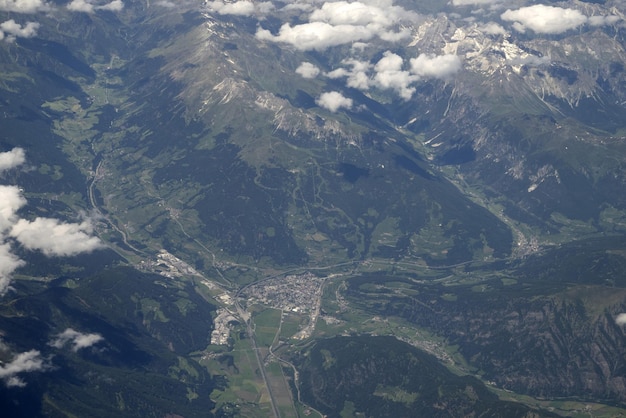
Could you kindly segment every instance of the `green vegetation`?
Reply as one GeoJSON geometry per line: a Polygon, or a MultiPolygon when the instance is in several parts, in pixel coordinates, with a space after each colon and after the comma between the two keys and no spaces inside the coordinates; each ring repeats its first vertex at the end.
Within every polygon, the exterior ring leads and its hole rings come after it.
{"type": "Polygon", "coordinates": [[[295,359],[301,371],[302,389],[304,400],[332,417],[355,416],[362,414],[369,416],[462,416],[470,411],[479,412],[486,416],[527,416],[531,411],[538,416],[557,416],[547,411],[533,410],[518,403],[501,401],[475,378],[457,376],[451,373],[431,356],[391,337],[336,337],[320,340],[303,350],[295,359]],[[334,361],[333,367],[324,367],[330,357],[334,361]]]}
{"type": "Polygon", "coordinates": [[[194,306],[192,316],[182,317],[176,304],[180,299],[179,288],[185,284],[165,286],[159,284],[161,276],[146,274],[130,268],[119,268],[103,271],[97,275],[80,279],[79,286],[65,286],[61,279],[44,287],[38,282],[20,280],[19,289],[30,294],[17,305],[10,300],[0,304],[0,327],[5,330],[24,327],[24,331],[14,337],[27,347],[40,349],[58,370],[40,372],[37,377],[39,393],[28,391],[17,393],[2,391],[0,398],[4,411],[10,415],[17,408],[11,399],[15,396],[21,401],[29,400],[30,416],[47,416],[62,413],[69,416],[100,416],[104,413],[117,416],[160,415],[175,412],[182,415],[195,415],[214,407],[208,395],[217,384],[212,377],[194,361],[184,357],[192,350],[204,349],[212,326],[203,319],[211,314],[213,307],[192,292],[188,292],[188,306],[194,306]],[[68,327],[83,333],[98,333],[104,340],[92,347],[75,352],[69,349],[58,349],[45,344],[68,327]],[[168,317],[168,321],[158,320],[162,316],[168,317]]]}
{"type": "Polygon", "coordinates": [[[301,325],[302,319],[300,315],[288,313],[283,313],[281,328],[280,338],[283,340],[287,340],[297,333],[301,325]]]}
{"type": "Polygon", "coordinates": [[[215,411],[231,408],[235,405],[240,405],[238,414],[245,415],[251,412],[255,416],[265,416],[258,410],[259,406],[267,408],[267,399],[263,398],[264,384],[258,373],[258,368],[250,340],[244,337],[242,331],[234,334],[234,342],[232,351],[225,353],[218,353],[199,361],[213,376],[221,376],[227,384],[218,387],[211,394],[211,398],[216,404],[215,411]]]}
{"type": "Polygon", "coordinates": [[[274,309],[267,309],[253,316],[255,327],[255,333],[259,346],[268,347],[272,346],[278,333],[281,322],[281,311],[274,309]]]}
{"type": "MultiPolygon", "coordinates": [[[[623,85],[623,64],[606,59],[615,80],[602,80],[604,68],[594,66],[595,91],[572,105],[554,97],[539,97],[523,77],[525,69],[506,79],[488,79],[467,69],[454,83],[423,79],[415,85],[415,98],[404,102],[374,88],[365,95],[345,88],[355,106],[333,114],[315,104],[317,96],[340,83],[324,77],[305,79],[293,71],[303,61],[312,62],[325,72],[341,66],[345,50],[307,52],[258,41],[251,17],[215,15],[209,25],[195,4],[184,2],[172,9],[140,1],[125,4],[123,13],[74,14],[62,8],[40,16],[39,36],[0,43],[0,70],[2,151],[18,146],[27,150],[26,168],[3,174],[5,183],[21,186],[29,203],[19,211],[23,218],[89,219],[109,249],[58,261],[6,240],[25,264],[14,277],[16,290],[0,302],[1,356],[6,364],[11,354],[37,348],[55,367],[27,380],[27,388],[0,391],[0,410],[8,416],[272,416],[274,408],[283,416],[351,416],[451,415],[518,416],[551,410],[566,416],[622,414],[626,343],[615,317],[626,309],[626,206],[623,170],[625,164],[623,92],[600,84],[623,85]],[[243,286],[290,272],[326,275],[319,313],[287,312],[234,299],[243,286]],[[103,335],[104,343],[89,350],[58,351],[48,341],[69,327],[103,335]],[[209,345],[217,303],[234,316],[227,345],[209,345]],[[311,334],[297,335],[308,324],[311,334]],[[174,258],[164,262],[162,249],[174,258]]],[[[566,83],[571,71],[554,64],[540,70],[566,83]]],[[[450,10],[442,1],[419,2],[420,11],[438,13],[450,10]]],[[[417,45],[398,48],[408,55],[430,49],[417,45]]],[[[434,31],[455,25],[441,18],[434,31]]],[[[380,59],[362,49],[362,60],[380,59]]],[[[623,43],[623,34],[615,32],[613,43],[623,43]]],[[[530,37],[524,53],[534,53],[530,37]]]]}

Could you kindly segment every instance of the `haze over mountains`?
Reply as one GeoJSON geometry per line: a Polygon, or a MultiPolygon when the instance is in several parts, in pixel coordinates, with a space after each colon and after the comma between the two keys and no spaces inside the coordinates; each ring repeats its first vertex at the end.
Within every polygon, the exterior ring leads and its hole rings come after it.
{"type": "Polygon", "coordinates": [[[12,416],[307,416],[408,416],[414,410],[425,416],[576,416],[616,416],[626,409],[626,341],[623,316],[626,311],[626,141],[626,20],[623,0],[554,2],[481,0],[423,1],[94,1],[0,0],[0,370],[2,407],[12,416]]]}

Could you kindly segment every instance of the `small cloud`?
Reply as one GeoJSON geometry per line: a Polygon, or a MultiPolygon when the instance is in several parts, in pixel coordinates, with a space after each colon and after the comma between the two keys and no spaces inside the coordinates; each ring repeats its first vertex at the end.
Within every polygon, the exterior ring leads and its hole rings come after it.
{"type": "Polygon", "coordinates": [[[47,2],[40,0],[0,0],[0,11],[9,12],[22,13],[26,14],[30,13],[34,13],[42,11],[47,11],[51,9],[51,8],[47,2]]]}
{"type": "Polygon", "coordinates": [[[328,23],[334,25],[348,25],[368,27],[374,31],[381,34],[394,25],[400,22],[419,18],[414,12],[408,11],[401,7],[392,5],[392,2],[382,2],[382,4],[367,4],[357,1],[351,2],[343,1],[325,2],[320,9],[314,11],[310,16],[310,21],[319,21],[328,23]]]}
{"type": "Polygon", "coordinates": [[[313,22],[294,26],[287,24],[282,25],[277,35],[273,35],[269,30],[258,28],[256,35],[257,39],[262,40],[291,44],[297,49],[305,51],[312,50],[322,51],[330,47],[348,44],[357,41],[369,40],[374,36],[372,32],[363,26],[343,25],[333,25],[323,22],[313,22]]]}
{"type": "MultiPolygon", "coordinates": [[[[4,171],[9,170],[21,165],[25,162],[25,151],[21,148],[17,147],[9,151],[0,153],[0,173],[4,171]]],[[[14,22],[11,20],[0,25],[0,29],[4,30],[4,25],[10,22],[14,22]]]]}
{"type": "Polygon", "coordinates": [[[409,100],[415,91],[415,88],[409,86],[415,81],[419,80],[419,77],[409,72],[402,69],[404,62],[402,57],[387,50],[373,68],[375,72],[374,81],[379,88],[386,89],[392,89],[398,93],[404,100],[409,100]]]}
{"type": "Polygon", "coordinates": [[[207,2],[206,5],[210,11],[213,11],[221,15],[228,15],[249,16],[257,14],[266,14],[275,8],[271,2],[254,2],[246,0],[240,0],[238,1],[225,3],[218,0],[217,1],[207,2]]]}
{"type": "Polygon", "coordinates": [[[114,0],[109,3],[103,5],[99,5],[95,4],[92,0],[72,0],[67,6],[68,10],[76,12],[93,13],[97,10],[116,11],[121,11],[124,6],[123,2],[120,0],[114,0]]]}
{"type": "Polygon", "coordinates": [[[303,62],[295,71],[296,73],[300,75],[304,78],[309,79],[315,78],[320,73],[320,69],[316,66],[313,64],[309,62],[303,62]]]}
{"type": "Polygon", "coordinates": [[[461,68],[461,61],[459,57],[453,54],[439,55],[421,54],[417,57],[410,60],[411,72],[421,77],[430,78],[447,79],[458,72],[461,68]]]}
{"type": "Polygon", "coordinates": [[[12,361],[4,365],[0,366],[0,377],[8,387],[23,387],[27,384],[18,376],[19,374],[28,373],[46,370],[49,366],[38,350],[30,350],[30,351],[18,354],[12,361]]]}
{"type": "Polygon", "coordinates": [[[325,76],[332,79],[336,79],[349,76],[351,72],[345,68],[338,68],[329,72],[325,73],[325,76]]]}
{"type": "Polygon", "coordinates": [[[155,4],[158,6],[171,9],[176,7],[176,5],[174,2],[166,0],[161,0],[163,1],[159,1],[155,4]]]}
{"type": "Polygon", "coordinates": [[[504,35],[506,34],[506,30],[500,25],[494,22],[488,22],[488,23],[481,25],[478,26],[478,28],[482,33],[490,35],[504,35]]]}
{"type": "MultiPolygon", "coordinates": [[[[0,24],[0,39],[4,39],[10,42],[14,41],[17,37],[24,38],[31,38],[36,36],[40,24],[36,22],[28,22],[23,26],[17,23],[12,19],[11,19],[0,24]]],[[[15,148],[22,153],[22,159],[24,156],[22,148],[15,148]]],[[[0,171],[3,171],[2,161],[0,161],[0,171]]],[[[0,159],[5,153],[0,153],[0,159]]]]}
{"type": "Polygon", "coordinates": [[[34,221],[30,221],[23,219],[18,220],[11,229],[10,236],[16,239],[21,245],[30,250],[40,250],[47,256],[71,256],[83,253],[87,253],[103,247],[102,243],[98,238],[91,235],[93,229],[91,224],[88,220],[81,223],[64,223],[56,219],[38,217],[34,221]]]}
{"type": "Polygon", "coordinates": [[[295,2],[297,3],[290,3],[286,5],[279,10],[282,12],[290,12],[294,11],[299,12],[309,12],[314,9],[314,5],[307,3],[301,3],[295,2]]]}
{"type": "Polygon", "coordinates": [[[612,25],[622,20],[619,16],[614,15],[610,15],[606,16],[597,15],[595,16],[590,16],[588,19],[588,24],[592,26],[597,26],[612,25]]]}
{"type": "Polygon", "coordinates": [[[345,77],[347,78],[346,84],[347,86],[361,90],[368,90],[372,82],[368,74],[370,72],[372,65],[368,62],[350,58],[342,61],[342,64],[350,66],[352,69],[338,68],[325,74],[328,78],[335,79],[345,77]]]}
{"type": "Polygon", "coordinates": [[[18,209],[19,209],[26,204],[26,199],[24,199],[20,190],[17,186],[7,185],[0,185],[0,238],[8,228],[9,229],[18,219],[17,214],[18,209]]]}
{"type": "Polygon", "coordinates": [[[16,269],[23,266],[25,264],[23,260],[19,259],[16,255],[12,253],[10,245],[7,243],[2,243],[0,246],[0,296],[4,296],[10,288],[11,280],[11,276],[16,269]]]}
{"type": "Polygon", "coordinates": [[[94,12],[94,5],[89,2],[85,0],[73,0],[67,5],[67,9],[71,11],[77,12],[92,13],[94,12]]]}
{"type": "Polygon", "coordinates": [[[151,2],[148,3],[149,6],[155,5],[153,6],[161,7],[169,9],[177,8],[186,7],[192,6],[193,7],[197,6],[197,0],[159,0],[153,3],[151,2]]]}
{"type": "Polygon", "coordinates": [[[255,12],[255,8],[254,4],[250,1],[239,1],[231,3],[226,3],[219,1],[215,1],[206,3],[209,9],[215,11],[220,14],[225,15],[234,15],[247,16],[251,15],[255,12]]]}
{"type": "Polygon", "coordinates": [[[453,0],[452,3],[455,6],[462,6],[471,5],[475,6],[490,5],[498,3],[499,3],[503,0],[453,0]]]}
{"type": "Polygon", "coordinates": [[[355,42],[351,45],[351,49],[355,51],[359,51],[361,52],[365,50],[370,44],[365,42],[355,42]]]}
{"type": "Polygon", "coordinates": [[[124,3],[120,0],[113,0],[113,1],[107,4],[100,6],[96,7],[96,9],[100,10],[117,11],[121,11],[124,7],[124,3]]]}
{"type": "Polygon", "coordinates": [[[346,59],[343,64],[349,65],[351,68],[347,75],[347,81],[346,83],[348,87],[356,88],[362,90],[368,90],[371,84],[370,78],[368,75],[373,65],[366,61],[362,61],[355,59],[346,59]]]}
{"type": "Polygon", "coordinates": [[[531,6],[525,7],[515,10],[508,10],[501,14],[501,19],[507,21],[513,22],[514,29],[520,32],[524,32],[529,29],[536,33],[549,34],[559,34],[578,27],[587,22],[587,17],[578,10],[538,4],[531,6]]]}
{"type": "Polygon", "coordinates": [[[76,352],[81,349],[89,347],[105,339],[100,334],[94,333],[85,334],[77,331],[71,328],[68,328],[61,333],[52,341],[48,344],[59,349],[63,347],[68,343],[72,343],[72,351],[76,352]]]}
{"type": "Polygon", "coordinates": [[[615,323],[619,326],[621,326],[626,325],[626,313],[621,313],[617,315],[615,319],[615,323]]]}
{"type": "Polygon", "coordinates": [[[352,99],[344,97],[341,93],[335,91],[322,93],[316,102],[319,106],[324,108],[334,113],[341,108],[346,108],[348,109],[352,107],[353,103],[352,99]]]}
{"type": "Polygon", "coordinates": [[[345,77],[347,86],[364,91],[374,87],[384,90],[392,90],[405,100],[409,100],[416,90],[413,84],[424,78],[431,78],[448,79],[461,69],[461,62],[458,56],[451,54],[437,56],[423,54],[411,60],[409,68],[405,69],[406,65],[404,60],[401,56],[390,51],[385,51],[381,59],[374,64],[356,59],[344,59],[341,64],[352,68],[341,67],[325,74],[328,78],[336,79],[345,77]]]}
{"type": "Polygon", "coordinates": [[[355,88],[361,90],[368,90],[371,84],[371,81],[366,72],[357,70],[351,72],[348,76],[346,83],[347,87],[355,88]]]}

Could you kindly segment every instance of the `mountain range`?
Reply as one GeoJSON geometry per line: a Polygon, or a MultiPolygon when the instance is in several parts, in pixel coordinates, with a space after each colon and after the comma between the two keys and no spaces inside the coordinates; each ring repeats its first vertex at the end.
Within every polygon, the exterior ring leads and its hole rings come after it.
{"type": "Polygon", "coordinates": [[[428,1],[199,1],[0,0],[0,391],[0,404],[12,416],[412,416],[620,416],[626,409],[626,194],[626,24],[623,0],[587,1],[476,0],[428,1]]]}

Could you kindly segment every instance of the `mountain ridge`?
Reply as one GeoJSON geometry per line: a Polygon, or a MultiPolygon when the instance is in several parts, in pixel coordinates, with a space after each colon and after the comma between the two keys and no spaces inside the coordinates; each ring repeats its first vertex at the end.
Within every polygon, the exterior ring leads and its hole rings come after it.
{"type": "MultiPolygon", "coordinates": [[[[357,358],[379,344],[377,335],[389,335],[420,348],[436,346],[448,367],[463,375],[476,375],[471,386],[491,401],[491,390],[524,403],[525,407],[510,406],[522,416],[554,409],[567,416],[567,406],[542,403],[544,398],[624,405],[623,352],[625,337],[620,315],[626,308],[623,292],[625,210],[624,140],[624,15],[621,2],[588,3],[562,2],[536,9],[524,2],[486,6],[458,0],[449,4],[369,1],[302,4],[235,2],[134,2],[78,14],[58,1],[46,13],[26,14],[17,21],[38,18],[37,36],[21,37],[0,26],[14,42],[0,41],[2,151],[23,147],[27,168],[3,172],[3,181],[20,188],[26,204],[18,216],[30,220],[50,215],[68,222],[89,220],[90,231],[110,248],[78,257],[58,258],[31,251],[8,234],[1,243],[25,264],[10,279],[15,288],[2,299],[2,359],[6,365],[31,349],[52,350],[46,339],[60,337],[71,324],[74,335],[98,333],[115,352],[108,326],[152,354],[154,363],[135,364],[172,389],[172,403],[183,402],[188,414],[268,416],[321,407],[299,398],[298,366],[310,369],[305,353],[342,339],[360,339],[357,358]],[[49,301],[57,304],[60,293],[74,295],[78,311],[45,317],[39,308],[49,301]],[[562,13],[552,27],[538,26],[526,13],[538,11],[547,15],[562,13]],[[92,307],[101,322],[92,327],[76,320],[92,307]],[[20,317],[30,318],[32,332],[14,332],[20,317]],[[121,324],[118,302],[135,328],[121,324]],[[309,300],[306,309],[284,295],[309,300]],[[296,37],[313,27],[315,37],[296,37]],[[212,341],[213,330],[226,344],[212,341]],[[346,6],[352,14],[333,12],[346,6]]],[[[58,355],[59,374],[27,374],[28,396],[77,392],[56,385],[65,375],[100,373],[98,345],[83,351],[58,355]]],[[[414,392],[379,387],[381,405],[393,405],[414,392]]],[[[494,411],[476,403],[471,391],[453,394],[470,410],[494,411]]],[[[155,403],[154,415],[175,413],[136,391],[139,402],[155,403]]],[[[98,404],[130,414],[118,397],[98,404]]],[[[326,383],[349,369],[316,376],[326,383]]],[[[367,405],[353,403],[354,412],[368,411],[367,405]]],[[[3,20],[15,15],[1,6],[3,20]]],[[[367,361],[348,370],[368,369],[367,361]]],[[[338,415],[347,404],[327,411],[338,415]]],[[[352,391],[365,386],[355,378],[352,391]]],[[[7,406],[12,392],[3,389],[7,406]]]]}

